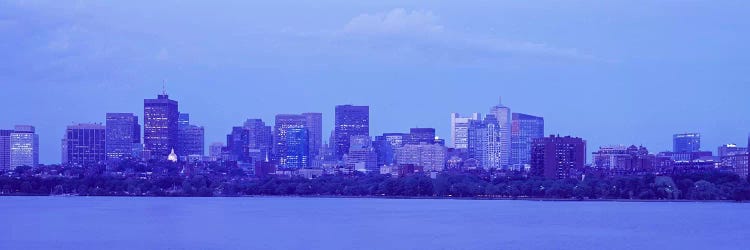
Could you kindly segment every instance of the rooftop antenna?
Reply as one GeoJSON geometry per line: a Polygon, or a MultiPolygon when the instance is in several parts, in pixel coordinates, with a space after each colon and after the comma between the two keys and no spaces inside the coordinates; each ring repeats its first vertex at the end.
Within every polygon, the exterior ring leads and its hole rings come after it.
{"type": "Polygon", "coordinates": [[[162,91],[163,95],[167,95],[166,88],[166,81],[167,80],[163,79],[163,90],[162,88],[163,92],[162,91]]]}

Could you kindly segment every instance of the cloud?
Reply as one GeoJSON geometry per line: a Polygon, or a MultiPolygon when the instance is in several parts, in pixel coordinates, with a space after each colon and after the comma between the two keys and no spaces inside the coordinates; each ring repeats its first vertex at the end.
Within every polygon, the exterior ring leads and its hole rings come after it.
{"type": "Polygon", "coordinates": [[[508,56],[532,56],[561,58],[574,60],[597,61],[606,61],[580,51],[574,48],[563,48],[540,42],[518,40],[464,32],[447,28],[441,24],[439,16],[428,10],[406,10],[402,8],[397,8],[386,12],[366,13],[355,16],[338,31],[332,33],[339,39],[364,43],[369,48],[380,48],[396,50],[400,52],[406,51],[416,53],[420,52],[434,56],[438,54],[449,57],[461,57],[500,58],[508,56]]]}
{"type": "Polygon", "coordinates": [[[443,31],[443,26],[438,24],[439,18],[430,11],[423,11],[419,10],[407,11],[401,7],[390,11],[372,14],[365,13],[357,16],[350,20],[345,26],[343,30],[348,33],[373,34],[391,34],[414,33],[434,33],[443,31]]]}

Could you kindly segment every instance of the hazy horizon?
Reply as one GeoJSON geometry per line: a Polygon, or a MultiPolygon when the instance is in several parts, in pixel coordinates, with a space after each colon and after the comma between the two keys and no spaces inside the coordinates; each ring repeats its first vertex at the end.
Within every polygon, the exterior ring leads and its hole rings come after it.
{"type": "Polygon", "coordinates": [[[0,101],[0,129],[9,129],[18,124],[35,125],[40,138],[40,164],[60,163],[60,143],[66,126],[75,123],[104,123],[106,112],[136,113],[143,125],[143,99],[155,98],[166,79],[169,97],[180,102],[180,112],[191,114],[192,123],[206,127],[206,144],[225,141],[225,135],[249,118],[261,118],[269,125],[277,113],[323,112],[324,141],[332,129],[335,104],[370,105],[371,136],[387,132],[407,132],[410,127],[435,127],[439,136],[449,142],[450,112],[486,114],[501,96],[512,111],[545,117],[546,134],[573,135],[587,140],[589,152],[605,144],[645,145],[652,152],[671,150],[673,133],[694,132],[702,133],[702,149],[713,151],[722,144],[735,143],[745,147],[750,129],[750,81],[746,73],[750,55],[747,49],[750,5],[743,1],[508,1],[482,1],[425,3],[417,1],[389,1],[367,2],[331,1],[300,2],[283,0],[270,3],[239,1],[158,1],[96,2],[72,1],[0,1],[0,88],[4,94],[0,101]]]}

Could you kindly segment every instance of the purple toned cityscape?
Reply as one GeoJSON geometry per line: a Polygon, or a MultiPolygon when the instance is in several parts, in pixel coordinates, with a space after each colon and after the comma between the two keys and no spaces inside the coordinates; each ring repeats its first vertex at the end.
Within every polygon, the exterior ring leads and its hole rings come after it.
{"type": "MultiPolygon", "coordinates": [[[[513,111],[501,103],[487,109],[488,113],[450,114],[450,140],[438,138],[434,128],[412,128],[374,136],[370,134],[370,111],[368,106],[340,105],[335,107],[335,126],[328,140],[324,140],[323,113],[278,114],[273,122],[252,118],[227,130],[226,141],[209,143],[207,155],[204,127],[191,123],[189,114],[181,111],[177,100],[171,99],[165,90],[154,99],[145,99],[143,103],[142,130],[138,113],[106,113],[104,123],[75,124],[66,127],[61,142],[61,166],[84,168],[101,165],[110,170],[124,162],[138,162],[145,164],[168,162],[179,164],[184,170],[211,163],[238,169],[253,177],[276,176],[314,178],[325,175],[379,174],[397,176],[417,174],[434,177],[443,171],[490,171],[504,175],[511,173],[527,177],[542,177],[546,179],[580,179],[590,176],[604,177],[684,174],[716,171],[737,174],[742,180],[748,177],[748,149],[734,144],[718,145],[718,155],[701,147],[701,136],[698,132],[673,134],[673,151],[651,153],[645,146],[622,144],[600,146],[587,158],[587,140],[571,135],[545,135],[545,118],[513,111]]],[[[0,130],[0,170],[9,173],[22,166],[39,167],[39,138],[32,125],[19,125],[14,128],[0,130]]]]}

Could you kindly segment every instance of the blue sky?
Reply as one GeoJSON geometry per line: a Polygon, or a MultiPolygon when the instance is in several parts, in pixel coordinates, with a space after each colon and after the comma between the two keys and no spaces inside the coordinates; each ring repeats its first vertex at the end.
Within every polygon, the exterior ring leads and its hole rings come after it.
{"type": "Polygon", "coordinates": [[[672,133],[691,131],[702,132],[704,149],[714,150],[719,144],[735,142],[745,146],[750,127],[749,26],[750,3],[746,1],[430,1],[168,1],[0,1],[0,127],[9,128],[16,124],[35,124],[41,140],[41,162],[54,163],[60,162],[60,142],[65,126],[74,122],[104,122],[105,112],[133,112],[142,117],[142,99],[153,97],[161,90],[162,80],[166,80],[169,94],[180,102],[180,110],[191,114],[192,122],[206,127],[206,142],[221,141],[231,128],[248,118],[262,118],[268,122],[278,113],[324,112],[325,132],[332,129],[335,104],[371,105],[371,133],[407,131],[410,126],[435,127],[441,137],[449,137],[449,112],[487,112],[500,96],[513,111],[545,116],[547,133],[580,136],[589,141],[589,150],[607,144],[643,144],[653,151],[670,150],[672,133]]]}

